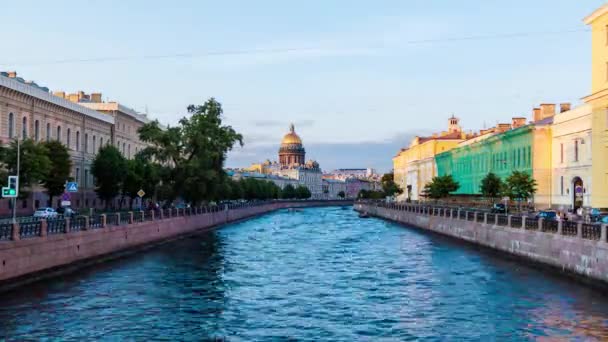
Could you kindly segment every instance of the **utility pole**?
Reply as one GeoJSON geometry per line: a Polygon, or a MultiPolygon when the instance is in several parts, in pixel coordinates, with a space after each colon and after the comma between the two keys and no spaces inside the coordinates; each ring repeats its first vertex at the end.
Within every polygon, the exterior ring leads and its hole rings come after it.
{"type": "MultiPolygon", "coordinates": [[[[19,186],[20,166],[20,141],[18,137],[17,138],[17,171],[16,169],[17,177],[17,195],[19,192],[19,186]]],[[[13,197],[12,216],[12,223],[15,224],[16,222],[16,213],[17,197],[13,197]]]]}

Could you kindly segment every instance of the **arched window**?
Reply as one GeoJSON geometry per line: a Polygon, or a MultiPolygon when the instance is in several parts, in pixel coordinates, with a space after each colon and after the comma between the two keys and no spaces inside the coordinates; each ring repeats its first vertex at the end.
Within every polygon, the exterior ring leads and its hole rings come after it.
{"type": "Polygon", "coordinates": [[[71,146],[71,130],[72,129],[68,128],[66,134],[67,132],[66,141],[67,147],[70,148],[71,146]]]}
{"type": "Polygon", "coordinates": [[[56,136],[57,140],[61,142],[61,126],[58,125],[57,128],[57,132],[56,136]]]}
{"type": "Polygon", "coordinates": [[[39,131],[40,129],[39,124],[39,120],[35,120],[35,131],[34,136],[36,141],[39,141],[40,137],[40,133],[39,131]]]}
{"type": "Polygon", "coordinates": [[[130,158],[131,156],[131,147],[129,143],[128,148],[127,157],[130,158]]]}
{"type": "Polygon", "coordinates": [[[51,127],[50,123],[47,123],[46,128],[46,140],[47,142],[50,141],[51,135],[51,127]]]}
{"type": "Polygon", "coordinates": [[[96,137],[97,136],[93,135],[92,140],[92,152],[95,153],[96,151],[96,137]]]}
{"type": "Polygon", "coordinates": [[[76,151],[80,151],[80,134],[78,130],[76,133],[76,151]]]}
{"type": "Polygon", "coordinates": [[[124,156],[126,149],[126,143],[123,142],[122,147],[122,152],[124,156]]]}
{"type": "Polygon", "coordinates": [[[88,153],[88,135],[89,134],[85,133],[84,138],[84,152],[87,153],[88,153]]]}
{"type": "Polygon", "coordinates": [[[99,148],[101,149],[103,146],[103,137],[100,137],[100,143],[99,148]]]}
{"type": "Polygon", "coordinates": [[[22,139],[26,139],[27,137],[27,117],[23,117],[22,120],[22,139]]]}
{"type": "Polygon", "coordinates": [[[11,113],[9,113],[8,123],[9,133],[8,131],[9,138],[13,138],[14,136],[14,115],[11,111],[11,113]]]}

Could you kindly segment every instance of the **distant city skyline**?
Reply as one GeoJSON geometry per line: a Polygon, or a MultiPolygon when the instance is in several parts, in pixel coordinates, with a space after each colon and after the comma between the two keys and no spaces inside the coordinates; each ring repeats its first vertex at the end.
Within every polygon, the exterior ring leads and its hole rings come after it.
{"type": "Polygon", "coordinates": [[[107,99],[118,101],[165,123],[173,124],[185,114],[187,105],[201,103],[213,96],[224,105],[226,122],[245,135],[246,145],[230,154],[227,166],[243,166],[275,155],[278,141],[292,120],[299,127],[311,158],[317,159],[324,169],[347,167],[373,167],[381,171],[390,170],[390,158],[415,135],[441,130],[447,117],[453,113],[460,118],[464,130],[476,130],[517,115],[529,117],[532,107],[540,103],[580,102],[580,98],[589,94],[590,34],[582,19],[605,2],[598,0],[579,2],[555,0],[496,2],[462,1],[457,3],[385,1],[374,2],[352,1],[347,5],[316,0],[298,4],[278,1],[240,2],[181,1],[177,4],[142,0],[89,3],[61,0],[50,3],[9,2],[3,5],[5,26],[17,28],[27,23],[27,29],[5,30],[0,33],[4,46],[0,70],[16,70],[21,75],[53,90],[99,92],[107,99]]]}

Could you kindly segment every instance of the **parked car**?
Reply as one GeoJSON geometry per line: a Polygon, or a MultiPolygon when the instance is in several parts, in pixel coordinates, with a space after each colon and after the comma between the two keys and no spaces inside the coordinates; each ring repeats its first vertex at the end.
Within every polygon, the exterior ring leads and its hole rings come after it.
{"type": "Polygon", "coordinates": [[[36,210],[33,216],[39,218],[54,218],[58,215],[54,208],[47,207],[43,207],[36,210]]]}
{"type": "Polygon", "coordinates": [[[539,211],[535,216],[536,219],[540,219],[541,218],[545,220],[557,220],[557,212],[552,210],[542,210],[544,211],[539,211]]]}
{"type": "Polygon", "coordinates": [[[602,215],[604,216],[600,216],[595,222],[602,224],[608,224],[608,215],[602,215]]]}
{"type": "Polygon", "coordinates": [[[490,211],[492,213],[497,213],[502,214],[506,213],[506,206],[502,203],[497,203],[493,205],[490,211]]]}
{"type": "Polygon", "coordinates": [[[77,215],[78,213],[70,207],[69,206],[67,207],[60,207],[56,209],[57,214],[62,215],[66,217],[72,217],[77,215]]]}
{"type": "Polygon", "coordinates": [[[600,209],[594,208],[589,211],[589,217],[592,223],[593,222],[600,222],[604,217],[608,216],[608,213],[604,211],[600,211],[600,209]]]}

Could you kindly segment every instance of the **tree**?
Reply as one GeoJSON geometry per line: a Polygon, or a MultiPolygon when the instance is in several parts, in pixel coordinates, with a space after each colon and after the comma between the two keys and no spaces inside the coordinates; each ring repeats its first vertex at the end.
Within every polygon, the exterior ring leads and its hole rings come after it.
{"type": "Polygon", "coordinates": [[[344,191],[339,191],[341,192],[338,192],[337,196],[343,199],[346,197],[344,196],[346,196],[344,191]]]}
{"type": "Polygon", "coordinates": [[[400,189],[394,181],[394,174],[392,171],[391,173],[387,173],[382,176],[381,181],[382,188],[385,195],[386,196],[392,196],[396,194],[401,194],[404,190],[400,189]]]}
{"type": "Polygon", "coordinates": [[[303,185],[299,185],[295,190],[296,198],[301,199],[307,199],[311,197],[311,192],[307,187],[303,185]]]}
{"type": "Polygon", "coordinates": [[[181,119],[178,126],[162,129],[157,121],[142,126],[138,131],[141,140],[150,145],[142,153],[153,158],[161,163],[169,163],[173,166],[163,179],[163,183],[170,184],[175,193],[173,197],[181,196],[188,202],[196,204],[204,200],[209,200],[215,198],[225,176],[223,168],[227,152],[231,150],[236,143],[242,145],[242,135],[237,133],[231,126],[223,125],[222,120],[223,111],[220,103],[212,98],[199,106],[192,105],[187,108],[189,116],[181,119]]]}
{"type": "Polygon", "coordinates": [[[120,193],[127,169],[127,165],[126,161],[117,148],[112,145],[106,145],[100,149],[92,163],[91,172],[95,179],[96,185],[95,191],[100,199],[102,199],[105,203],[107,209],[109,205],[109,202],[113,199],[120,193]]]}
{"type": "Polygon", "coordinates": [[[287,184],[282,190],[282,198],[285,199],[292,199],[296,197],[296,192],[294,187],[291,184],[287,184]]]}
{"type": "Polygon", "coordinates": [[[536,188],[537,184],[535,180],[528,173],[520,171],[515,171],[506,179],[505,186],[505,194],[515,201],[519,202],[519,208],[521,212],[521,203],[531,198],[536,192],[536,188]]]}
{"type": "Polygon", "coordinates": [[[490,171],[482,180],[481,183],[480,190],[483,196],[489,199],[493,205],[497,199],[501,194],[504,188],[504,184],[500,177],[490,171]]]}
{"type": "Polygon", "coordinates": [[[448,197],[450,193],[458,190],[460,186],[458,182],[455,181],[451,175],[446,175],[444,176],[438,176],[434,177],[430,182],[426,184],[423,191],[424,195],[430,198],[437,200],[443,198],[448,197]]]}
{"type": "Polygon", "coordinates": [[[47,156],[50,162],[50,168],[48,173],[43,181],[44,186],[49,197],[49,202],[53,204],[53,198],[62,194],[65,190],[65,183],[71,179],[70,175],[72,166],[72,161],[67,147],[57,140],[51,140],[41,144],[46,148],[47,156]]]}
{"type": "MultiPolygon", "coordinates": [[[[30,139],[26,139],[20,142],[20,166],[19,183],[20,189],[31,189],[46,180],[48,176],[52,166],[47,149],[44,145],[36,142],[30,139]]],[[[15,175],[17,172],[17,141],[13,140],[7,148],[3,148],[2,153],[2,159],[9,174],[15,175]]],[[[21,198],[27,197],[29,191],[21,190],[19,194],[21,198]]]]}
{"type": "Polygon", "coordinates": [[[129,209],[132,210],[134,200],[139,196],[138,194],[139,190],[143,190],[148,194],[153,195],[152,189],[150,193],[144,189],[146,182],[146,168],[147,166],[145,160],[141,158],[134,158],[136,159],[125,160],[125,164],[126,168],[121,190],[123,197],[129,197],[129,209]]]}

